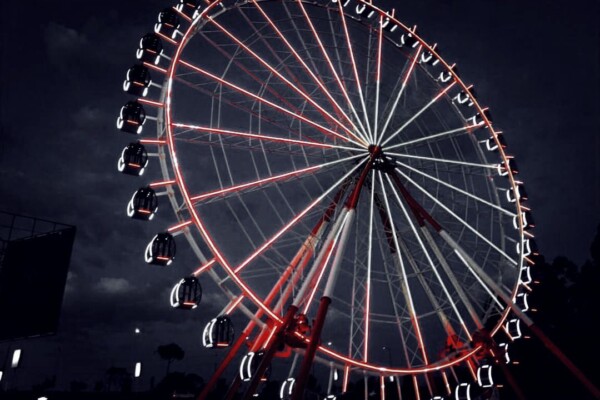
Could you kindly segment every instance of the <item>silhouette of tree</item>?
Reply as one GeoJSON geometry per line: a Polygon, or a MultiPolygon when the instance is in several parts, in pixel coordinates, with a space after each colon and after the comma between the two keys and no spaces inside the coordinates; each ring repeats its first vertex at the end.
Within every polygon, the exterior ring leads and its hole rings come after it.
{"type": "Polygon", "coordinates": [[[119,391],[123,392],[127,392],[131,391],[132,378],[130,373],[127,372],[126,368],[114,367],[114,366],[107,369],[106,374],[106,382],[107,380],[106,390],[110,392],[113,388],[119,391]]]}
{"type": "Polygon", "coordinates": [[[171,363],[176,360],[182,360],[185,354],[184,350],[178,345],[174,343],[170,343],[170,344],[158,346],[157,351],[159,357],[167,362],[166,372],[165,377],[169,374],[171,363]]]}

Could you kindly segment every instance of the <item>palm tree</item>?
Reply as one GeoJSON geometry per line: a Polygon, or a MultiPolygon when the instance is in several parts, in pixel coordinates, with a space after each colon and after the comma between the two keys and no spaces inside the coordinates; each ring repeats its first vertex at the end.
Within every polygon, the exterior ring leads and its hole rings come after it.
{"type": "Polygon", "coordinates": [[[169,343],[171,344],[157,346],[157,352],[161,359],[167,361],[166,375],[170,374],[169,373],[171,363],[175,360],[182,360],[185,354],[184,350],[178,345],[174,343],[169,343]]]}

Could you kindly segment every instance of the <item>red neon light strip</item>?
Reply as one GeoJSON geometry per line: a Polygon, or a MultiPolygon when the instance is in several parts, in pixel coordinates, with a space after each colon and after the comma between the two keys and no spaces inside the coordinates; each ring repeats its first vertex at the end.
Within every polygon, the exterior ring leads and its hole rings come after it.
{"type": "Polygon", "coordinates": [[[339,148],[353,150],[353,148],[341,147],[329,144],[292,139],[288,139],[279,137],[257,134],[246,132],[237,131],[214,128],[203,126],[192,125],[179,123],[174,123],[173,127],[183,128],[205,132],[207,132],[224,135],[236,136],[260,140],[277,142],[296,145],[314,147],[328,149],[335,149],[339,148]]]}
{"type": "Polygon", "coordinates": [[[146,104],[162,108],[163,106],[164,108],[164,104],[161,102],[152,101],[144,98],[139,98],[136,100],[140,103],[146,104]]]}
{"type": "Polygon", "coordinates": [[[167,180],[169,181],[164,181],[152,183],[149,186],[152,188],[166,186],[171,185],[176,183],[176,180],[167,180]]]}
{"type": "Polygon", "coordinates": [[[174,226],[168,229],[168,232],[175,232],[180,230],[188,226],[194,222],[190,220],[184,222],[174,226]]]}
{"type": "Polygon", "coordinates": [[[266,340],[263,346],[261,347],[266,348],[267,348],[275,333],[277,329],[277,326],[274,326],[270,331],[269,335],[266,340]]]}
{"type": "Polygon", "coordinates": [[[159,32],[156,34],[158,35],[166,40],[172,44],[176,46],[178,46],[178,42],[167,36],[159,32]]]}
{"type": "Polygon", "coordinates": [[[327,134],[332,135],[345,141],[349,141],[363,147],[363,144],[357,142],[319,124],[306,117],[295,113],[268,100],[236,85],[200,68],[182,60],[179,60],[181,64],[216,81],[236,90],[245,95],[268,105],[277,110],[285,114],[287,114],[308,124],[313,126],[318,130],[327,135],[327,134]]]}
{"type": "Polygon", "coordinates": [[[156,139],[143,139],[139,141],[141,142],[139,143],[146,144],[153,144],[162,145],[166,144],[166,140],[156,139]]]}
{"type": "Polygon", "coordinates": [[[376,80],[379,84],[380,80],[381,74],[382,52],[383,32],[382,24],[383,26],[383,16],[380,16],[379,32],[378,39],[378,56],[377,61],[376,76],[376,80]]]}
{"type": "Polygon", "coordinates": [[[380,86],[382,55],[383,29],[382,27],[383,23],[383,16],[380,16],[379,28],[378,43],[378,49],[376,71],[376,94],[374,116],[374,126],[373,130],[376,136],[378,128],[379,110],[380,86]]]}
{"type": "Polygon", "coordinates": [[[192,273],[192,275],[197,277],[198,276],[203,272],[212,266],[216,261],[214,258],[212,259],[197,269],[197,270],[192,273]]]}
{"type": "Polygon", "coordinates": [[[252,2],[257,8],[268,22],[273,29],[287,46],[294,55],[298,62],[300,62],[307,72],[315,82],[321,89],[329,99],[332,104],[336,109],[337,112],[344,116],[344,117],[356,130],[356,126],[352,122],[352,121],[336,101],[326,88],[320,78],[316,76],[314,72],[310,69],[303,59],[296,51],[293,47],[283,35],[273,22],[258,4],[258,1],[254,0],[252,2]]]}
{"type": "Polygon", "coordinates": [[[413,384],[415,391],[416,396],[416,400],[420,400],[420,394],[419,387],[416,375],[413,375],[413,384]]]}
{"type": "Polygon", "coordinates": [[[231,313],[239,304],[243,299],[244,297],[244,295],[240,295],[226,310],[224,313],[227,315],[231,314],[231,313]]]}
{"type": "Polygon", "coordinates": [[[159,67],[154,64],[146,62],[143,62],[143,65],[150,68],[160,72],[164,74],[168,73],[166,72],[168,71],[164,69],[159,67]]]}
{"type": "Polygon", "coordinates": [[[449,395],[452,393],[451,388],[449,384],[448,378],[446,372],[444,371],[442,371],[442,375],[444,382],[445,387],[448,395],[449,395]]]}
{"type": "Polygon", "coordinates": [[[263,65],[287,85],[291,89],[302,96],[307,101],[320,111],[322,115],[327,117],[337,125],[347,132],[349,136],[360,142],[362,139],[358,137],[348,128],[330,114],[312,99],[305,91],[301,90],[286,78],[279,72],[242,42],[221,25],[210,17],[209,19],[213,24],[234,41],[247,52],[253,56],[257,61],[263,65]]]}

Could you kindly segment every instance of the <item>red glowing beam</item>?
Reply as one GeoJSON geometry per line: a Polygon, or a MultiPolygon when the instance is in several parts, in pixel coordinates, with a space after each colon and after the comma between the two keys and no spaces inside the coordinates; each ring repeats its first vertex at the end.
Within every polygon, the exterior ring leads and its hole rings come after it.
{"type": "Polygon", "coordinates": [[[164,107],[164,104],[161,102],[153,101],[143,98],[138,98],[137,101],[144,104],[155,106],[160,108],[164,107]]]}
{"type": "Polygon", "coordinates": [[[153,144],[162,145],[166,144],[166,140],[158,139],[143,139],[139,141],[142,144],[153,144]]]}
{"type": "Polygon", "coordinates": [[[200,266],[197,270],[192,273],[192,275],[197,277],[198,276],[203,272],[206,270],[208,270],[211,266],[215,264],[216,260],[215,258],[212,259],[204,264],[205,265],[200,266]]]}
{"type": "Polygon", "coordinates": [[[172,227],[168,228],[168,232],[172,233],[183,229],[184,228],[192,224],[193,222],[190,220],[183,222],[172,227]]]}
{"type": "Polygon", "coordinates": [[[149,186],[152,188],[166,186],[168,186],[176,183],[176,180],[166,180],[168,181],[163,181],[151,183],[149,186]]]}
{"type": "Polygon", "coordinates": [[[224,314],[227,315],[231,314],[231,312],[235,309],[236,309],[240,302],[244,299],[244,295],[239,295],[236,300],[232,302],[232,304],[225,310],[224,314]]]}
{"type": "Polygon", "coordinates": [[[164,69],[155,65],[156,64],[145,62],[143,62],[143,65],[150,68],[162,73],[165,74],[168,72],[164,69]]]}

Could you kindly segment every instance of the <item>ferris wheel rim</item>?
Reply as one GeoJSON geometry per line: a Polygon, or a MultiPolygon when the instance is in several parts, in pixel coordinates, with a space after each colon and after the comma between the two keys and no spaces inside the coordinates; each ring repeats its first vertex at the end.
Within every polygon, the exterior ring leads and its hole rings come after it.
{"type": "MultiPolygon", "coordinates": [[[[281,322],[280,317],[271,311],[269,307],[265,306],[259,297],[254,295],[241,279],[237,277],[233,268],[228,263],[218,246],[214,243],[210,234],[197,214],[187,189],[183,175],[178,169],[177,161],[175,161],[173,167],[177,186],[186,203],[194,224],[199,231],[218,261],[227,271],[230,276],[248,297],[273,320],[281,322]]],[[[170,108],[171,100],[170,95],[175,71],[180,61],[180,55],[187,41],[190,40],[194,25],[222,2],[217,1],[206,8],[197,20],[193,21],[178,45],[176,54],[167,72],[168,85],[166,87],[164,102],[165,107],[167,147],[172,160],[177,160],[176,146],[173,136],[170,108]]],[[[440,366],[434,364],[430,367],[407,369],[393,369],[347,359],[343,355],[335,353],[326,347],[322,347],[320,351],[348,364],[379,373],[397,374],[422,372],[451,365],[447,364],[440,366]]],[[[452,67],[444,61],[435,50],[414,32],[413,34],[423,47],[435,55],[444,65],[450,71],[452,67]]],[[[485,125],[496,137],[495,132],[483,109],[475,98],[474,105],[485,121],[485,125]]],[[[523,222],[521,218],[520,201],[517,200],[517,205],[520,237],[523,238],[523,222]]],[[[465,90],[469,89],[457,75],[453,76],[454,82],[459,84],[465,90]]],[[[511,171],[508,173],[512,189],[516,188],[516,183],[511,171]]],[[[409,32],[411,30],[392,16],[393,21],[409,32]]],[[[508,158],[500,146],[501,157],[504,161],[508,158]]],[[[504,320],[511,310],[507,306],[502,320],[504,320]]],[[[382,15],[389,15],[376,7],[371,5],[369,6],[377,10],[382,15]]],[[[502,322],[496,326],[495,332],[501,328],[502,322]]],[[[519,262],[522,267],[524,257],[520,257],[519,262]]],[[[476,351],[473,350],[465,359],[471,356],[476,351]]],[[[369,3],[358,0],[364,3],[369,3]]]]}

